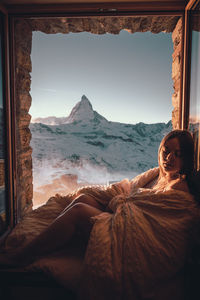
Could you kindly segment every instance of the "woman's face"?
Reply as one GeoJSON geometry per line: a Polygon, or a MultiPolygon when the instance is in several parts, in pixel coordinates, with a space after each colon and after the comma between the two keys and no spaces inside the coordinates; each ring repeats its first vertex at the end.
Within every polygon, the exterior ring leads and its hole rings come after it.
{"type": "Polygon", "coordinates": [[[172,138],[165,142],[163,146],[161,147],[159,160],[161,168],[162,168],[164,172],[170,175],[172,175],[178,173],[179,173],[182,168],[183,164],[183,160],[182,158],[181,151],[178,139],[176,138],[172,138]]]}

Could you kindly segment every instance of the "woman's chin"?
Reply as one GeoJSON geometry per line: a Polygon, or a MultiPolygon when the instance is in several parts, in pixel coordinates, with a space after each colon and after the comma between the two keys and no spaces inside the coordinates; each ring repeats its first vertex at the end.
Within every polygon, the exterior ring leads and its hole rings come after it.
{"type": "Polygon", "coordinates": [[[170,175],[170,176],[173,175],[178,175],[180,170],[176,168],[173,167],[173,166],[165,164],[165,165],[162,166],[164,173],[170,175]]]}
{"type": "Polygon", "coordinates": [[[177,171],[172,168],[168,167],[164,168],[164,171],[168,173],[176,173],[177,171]]]}

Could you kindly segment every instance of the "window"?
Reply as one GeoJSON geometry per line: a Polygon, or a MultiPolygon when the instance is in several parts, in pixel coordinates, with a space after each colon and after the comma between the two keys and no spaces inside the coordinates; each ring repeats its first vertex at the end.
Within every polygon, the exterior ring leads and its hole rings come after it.
{"type": "MultiPolygon", "coordinates": [[[[32,160],[32,149],[30,145],[31,137],[31,133],[29,127],[31,118],[29,111],[31,104],[30,88],[31,80],[31,51],[32,35],[33,31],[41,31],[45,33],[59,33],[80,32],[85,31],[100,34],[107,32],[118,34],[120,30],[125,29],[131,32],[142,32],[151,31],[155,33],[164,31],[168,32],[172,32],[172,38],[174,46],[174,50],[172,62],[172,75],[174,91],[172,98],[173,109],[172,116],[173,128],[178,128],[180,116],[179,106],[181,98],[180,88],[181,66],[182,20],[184,5],[178,8],[175,6],[166,9],[160,6],[156,13],[152,13],[152,8],[146,6],[145,11],[150,9],[150,13],[144,13],[144,8],[140,7],[140,14],[137,16],[136,8],[132,9],[128,8],[124,11],[120,7],[117,13],[106,10],[99,11],[99,8],[87,14],[86,9],[82,11],[81,8],[75,7],[70,8],[68,12],[58,11],[60,13],[48,14],[48,9],[41,12],[39,7],[36,7],[37,17],[32,14],[27,6],[23,12],[23,17],[19,8],[13,9],[9,19],[11,31],[9,38],[11,42],[11,71],[10,75],[11,79],[12,103],[12,127],[13,131],[12,134],[13,164],[14,190],[11,192],[14,196],[14,212],[9,214],[18,220],[27,212],[31,210],[32,206],[33,193],[32,160]],[[135,22],[129,19],[135,17],[135,22]],[[58,25],[58,19],[60,19],[60,23],[58,25]]],[[[10,183],[8,183],[9,187],[8,192],[10,193],[10,183]]],[[[169,100],[171,104],[171,96],[169,100]]],[[[11,168],[9,167],[9,173],[11,168]]]]}

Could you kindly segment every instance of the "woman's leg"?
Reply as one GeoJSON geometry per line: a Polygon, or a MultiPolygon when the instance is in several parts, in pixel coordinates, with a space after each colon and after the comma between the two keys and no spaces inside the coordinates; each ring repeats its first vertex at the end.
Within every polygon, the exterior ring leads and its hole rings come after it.
{"type": "Polygon", "coordinates": [[[105,209],[105,207],[95,199],[95,197],[85,194],[81,194],[77,196],[63,211],[62,213],[61,211],[61,215],[67,211],[69,209],[76,204],[81,203],[87,204],[102,211],[106,210],[105,209]]]}
{"type": "Polygon", "coordinates": [[[58,249],[63,247],[71,238],[77,230],[79,230],[88,237],[92,228],[92,224],[90,218],[99,214],[103,212],[98,209],[83,203],[78,203],[73,206],[64,213],[57,217],[54,222],[49,225],[46,229],[29,244],[23,248],[16,252],[11,257],[12,263],[16,260],[16,264],[24,263],[25,261],[29,262],[34,260],[36,258],[52,252],[58,249]]]}

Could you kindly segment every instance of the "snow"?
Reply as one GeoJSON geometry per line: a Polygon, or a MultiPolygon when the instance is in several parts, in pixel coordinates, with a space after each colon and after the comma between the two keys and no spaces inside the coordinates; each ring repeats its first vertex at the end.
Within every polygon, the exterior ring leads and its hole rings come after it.
{"type": "Polygon", "coordinates": [[[115,122],[110,122],[93,110],[92,105],[84,95],[79,103],[77,103],[68,117],[67,117],[61,125],[59,119],[55,125],[50,124],[50,118],[46,124],[38,123],[34,123],[30,124],[30,129],[32,133],[31,145],[33,149],[33,167],[34,189],[38,190],[42,185],[49,184],[54,180],[65,174],[73,174],[78,176],[78,183],[97,184],[106,184],[112,181],[118,181],[126,177],[130,179],[136,175],[150,168],[157,166],[157,153],[160,142],[166,133],[172,129],[171,122],[167,123],[146,124],[142,123],[134,124],[126,124],[115,122]]]}

